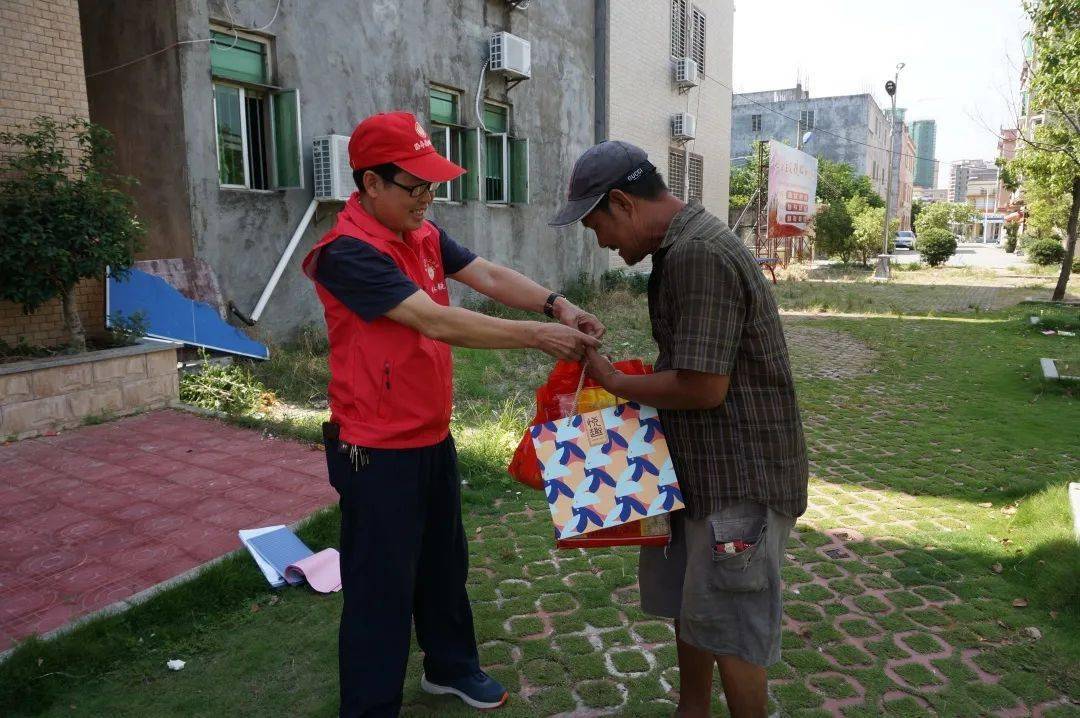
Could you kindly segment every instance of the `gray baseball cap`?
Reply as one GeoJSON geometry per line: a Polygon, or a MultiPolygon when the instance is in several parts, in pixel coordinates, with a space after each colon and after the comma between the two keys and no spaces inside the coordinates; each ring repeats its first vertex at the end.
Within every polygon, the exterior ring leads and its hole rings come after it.
{"type": "Polygon", "coordinates": [[[626,142],[609,140],[598,144],[585,151],[575,163],[571,176],[567,201],[557,214],[549,222],[549,226],[564,227],[578,222],[591,212],[610,190],[636,182],[654,172],[656,168],[648,159],[647,153],[639,147],[626,142]]]}

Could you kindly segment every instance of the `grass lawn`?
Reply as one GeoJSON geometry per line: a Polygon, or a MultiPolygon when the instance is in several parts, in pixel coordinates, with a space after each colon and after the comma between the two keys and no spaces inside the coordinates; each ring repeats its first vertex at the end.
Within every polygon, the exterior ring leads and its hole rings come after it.
{"type": "MultiPolygon", "coordinates": [[[[787,315],[785,322],[812,459],[810,505],[787,548],[784,660],[771,670],[773,703],[783,715],[982,715],[1008,710],[1023,716],[1040,706],[1048,717],[1080,716],[1080,548],[1073,538],[1066,496],[1068,481],[1080,481],[1080,403],[1071,389],[1042,382],[1038,358],[1080,359],[1080,337],[1044,336],[1027,322],[1033,312],[1063,324],[1076,320],[1075,311],[1023,305],[992,311],[971,300],[991,292],[999,303],[1037,292],[1034,287],[1009,287],[982,275],[916,271],[885,287],[868,283],[862,272],[778,285],[777,294],[785,310],[824,312],[822,316],[787,315]]],[[[671,629],[637,608],[635,550],[554,553],[544,496],[511,482],[503,468],[530,412],[531,392],[551,365],[544,357],[523,352],[456,351],[458,402],[454,422],[465,478],[464,498],[472,558],[471,593],[483,662],[513,692],[507,716],[536,716],[573,712],[635,716],[670,715],[678,678],[671,629]]],[[[336,631],[341,599],[296,588],[271,592],[247,556],[238,556],[122,615],[94,623],[50,643],[30,642],[0,668],[0,714],[57,716],[336,715],[336,631]],[[180,673],[164,667],[172,657],[189,661],[180,673]]],[[[326,369],[320,342],[311,337],[254,370],[290,407],[272,420],[244,420],[269,430],[316,438],[326,369]]],[[[618,290],[589,300],[611,329],[606,349],[617,356],[653,356],[643,296],[618,290]]],[[[451,699],[429,697],[418,691],[419,655],[414,651],[405,690],[405,715],[472,715],[451,699]]],[[[313,548],[335,545],[339,517],[332,508],[312,518],[300,533],[313,548]]]]}

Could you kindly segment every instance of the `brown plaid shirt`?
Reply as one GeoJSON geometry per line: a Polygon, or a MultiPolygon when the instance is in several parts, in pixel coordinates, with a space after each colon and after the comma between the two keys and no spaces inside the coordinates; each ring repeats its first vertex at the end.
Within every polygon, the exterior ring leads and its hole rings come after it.
{"type": "Polygon", "coordinates": [[[695,203],[688,205],[675,216],[659,249],[654,254],[648,297],[653,336],[659,347],[656,371],[678,369],[730,375],[730,387],[725,401],[715,409],[659,412],[690,515],[701,518],[735,500],[755,500],[793,518],[803,514],[807,505],[808,459],[783,330],[773,294],[751,253],[725,224],[695,203]]]}

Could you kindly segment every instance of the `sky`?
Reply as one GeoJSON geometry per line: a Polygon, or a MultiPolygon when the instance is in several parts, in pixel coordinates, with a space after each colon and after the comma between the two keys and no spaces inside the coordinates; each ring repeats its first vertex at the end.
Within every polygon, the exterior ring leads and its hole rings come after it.
{"type": "Polygon", "coordinates": [[[889,106],[883,83],[893,78],[897,62],[905,63],[898,82],[897,107],[907,108],[906,121],[933,119],[937,122],[938,187],[947,185],[949,161],[968,159],[993,160],[997,155],[995,130],[1015,126],[1015,97],[1018,92],[1021,38],[1028,25],[1019,0],[909,0],[900,3],[875,0],[735,0],[733,83],[736,93],[793,87],[799,78],[813,97],[871,92],[884,110],[889,106]],[[887,8],[896,8],[890,20],[887,8]]]}

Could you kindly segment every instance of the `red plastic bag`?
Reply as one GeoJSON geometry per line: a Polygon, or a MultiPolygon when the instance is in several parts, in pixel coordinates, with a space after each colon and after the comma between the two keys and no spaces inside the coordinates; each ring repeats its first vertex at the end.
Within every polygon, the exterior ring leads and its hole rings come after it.
{"type": "MultiPolygon", "coordinates": [[[[566,412],[567,403],[564,398],[576,394],[584,366],[582,362],[574,362],[559,360],[549,375],[547,382],[536,390],[537,412],[530,426],[563,418],[578,413],[575,409],[566,412]]],[[[527,428],[508,467],[509,474],[523,484],[537,490],[543,490],[544,484],[530,434],[527,428]]],[[[614,367],[626,375],[644,375],[652,372],[652,367],[643,363],[639,358],[614,363],[614,367]]],[[[600,386],[587,377],[582,388],[592,388],[600,386]]]]}

